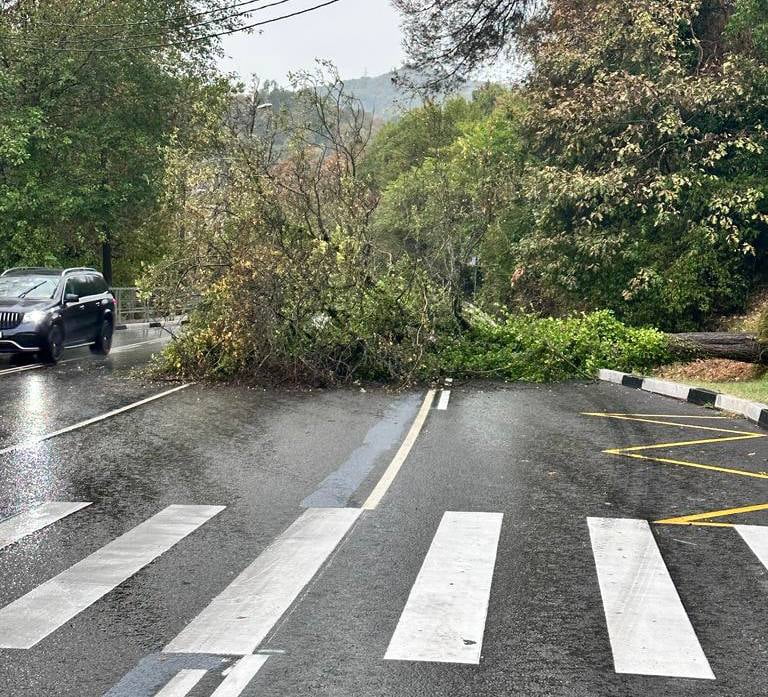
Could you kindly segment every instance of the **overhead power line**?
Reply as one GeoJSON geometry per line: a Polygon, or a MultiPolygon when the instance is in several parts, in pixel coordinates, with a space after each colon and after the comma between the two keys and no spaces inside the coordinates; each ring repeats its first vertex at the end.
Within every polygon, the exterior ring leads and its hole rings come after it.
{"type": "MultiPolygon", "coordinates": [[[[127,35],[121,38],[133,40],[151,38],[165,35],[171,31],[181,31],[192,30],[244,16],[291,2],[296,0],[276,0],[267,4],[257,7],[253,7],[233,13],[219,17],[210,18],[203,21],[171,27],[162,30],[158,29],[152,32],[127,35]]],[[[86,43],[81,39],[65,39],[62,43],[73,44],[81,44],[86,43]]],[[[114,40],[114,35],[93,40],[93,42],[114,40]]],[[[251,0],[252,3],[257,0],[251,0]]]]}
{"type": "MultiPolygon", "coordinates": [[[[261,1],[259,0],[247,0],[215,9],[191,13],[180,14],[164,18],[140,20],[131,22],[111,23],[75,23],[53,22],[35,22],[35,26],[46,27],[55,27],[85,29],[102,29],[131,27],[160,24],[166,24],[200,18],[209,15],[222,13],[261,1]]],[[[253,10],[267,8],[284,2],[275,2],[253,10]]]]}
{"type": "Polygon", "coordinates": [[[336,3],[341,0],[327,0],[327,1],[304,9],[273,18],[231,29],[172,42],[137,45],[127,45],[111,48],[75,48],[51,46],[43,46],[16,41],[17,45],[33,50],[56,52],[83,53],[93,54],[100,53],[116,53],[126,51],[160,49],[164,48],[181,47],[187,45],[200,43],[211,39],[233,34],[284,20],[301,15],[307,14],[336,3]]]}

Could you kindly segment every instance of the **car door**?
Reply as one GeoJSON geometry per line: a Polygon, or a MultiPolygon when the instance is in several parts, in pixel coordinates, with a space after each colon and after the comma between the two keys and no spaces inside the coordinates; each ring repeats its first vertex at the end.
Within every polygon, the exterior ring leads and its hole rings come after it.
{"type": "Polygon", "coordinates": [[[83,329],[84,341],[92,341],[97,335],[99,329],[99,325],[103,311],[102,305],[103,295],[102,289],[103,281],[98,277],[92,274],[85,276],[84,280],[85,284],[85,295],[81,297],[81,303],[83,306],[83,329]]]}
{"type": "Polygon", "coordinates": [[[83,324],[84,320],[83,313],[84,308],[79,300],[81,293],[84,289],[82,282],[79,282],[77,276],[69,276],[66,281],[62,308],[61,313],[64,325],[65,339],[65,343],[70,344],[77,343],[82,341],[83,333],[83,324]],[[77,296],[79,301],[73,302],[67,302],[66,297],[71,295],[77,296]]]}

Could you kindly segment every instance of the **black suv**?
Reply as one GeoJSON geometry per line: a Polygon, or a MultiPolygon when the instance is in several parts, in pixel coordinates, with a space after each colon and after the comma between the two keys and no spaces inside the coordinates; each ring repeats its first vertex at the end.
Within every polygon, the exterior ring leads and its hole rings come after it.
{"type": "Polygon", "coordinates": [[[105,355],[111,350],[116,302],[102,275],[93,268],[78,268],[59,270],[40,268],[13,268],[0,275],[0,352],[13,353],[37,353],[46,362],[57,363],[65,348],[89,345],[93,352],[105,355]]]}

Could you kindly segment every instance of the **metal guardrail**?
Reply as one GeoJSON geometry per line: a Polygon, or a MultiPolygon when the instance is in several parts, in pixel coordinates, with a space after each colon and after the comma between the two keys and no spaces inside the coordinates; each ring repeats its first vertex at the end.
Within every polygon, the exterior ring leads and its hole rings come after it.
{"type": "Polygon", "coordinates": [[[140,323],[171,321],[180,321],[188,316],[196,304],[197,298],[188,299],[186,303],[180,304],[170,316],[161,316],[159,312],[151,302],[140,299],[138,288],[134,287],[113,287],[111,290],[117,302],[116,315],[116,326],[140,323]]]}
{"type": "Polygon", "coordinates": [[[117,302],[116,315],[116,323],[120,324],[139,323],[152,321],[156,318],[156,314],[150,303],[139,299],[138,288],[134,287],[111,288],[117,302]]]}

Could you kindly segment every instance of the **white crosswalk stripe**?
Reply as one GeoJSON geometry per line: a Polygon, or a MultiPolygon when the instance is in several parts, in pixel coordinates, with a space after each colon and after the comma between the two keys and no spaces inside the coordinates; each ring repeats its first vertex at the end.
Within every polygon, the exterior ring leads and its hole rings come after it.
{"type": "Polygon", "coordinates": [[[19,599],[0,610],[0,648],[29,649],[140,570],[225,508],[221,506],[200,506],[172,505],[19,599]]]}
{"type": "Polygon", "coordinates": [[[361,509],[343,508],[308,509],[216,598],[174,639],[165,647],[164,652],[233,655],[246,655],[253,652],[347,534],[361,513],[361,509]]]}
{"type": "Polygon", "coordinates": [[[616,672],[669,677],[711,679],[715,678],[664,562],[647,520],[588,518],[588,525],[616,672]]]}
{"type": "Polygon", "coordinates": [[[744,525],[735,525],[736,530],[765,568],[768,569],[768,527],[764,526],[744,525]]]}
{"type": "Polygon", "coordinates": [[[179,671],[159,692],[156,693],[155,697],[186,697],[205,675],[209,671],[202,669],[187,669],[179,671]]]}
{"type": "Polygon", "coordinates": [[[0,523],[0,550],[16,542],[24,537],[47,527],[73,513],[92,504],[89,502],[45,502],[5,520],[0,523]]]}
{"type": "Polygon", "coordinates": [[[240,659],[229,671],[226,675],[225,679],[210,697],[238,697],[253,679],[257,673],[266,662],[269,657],[264,655],[249,655],[240,659]]]}
{"type": "Polygon", "coordinates": [[[385,655],[385,659],[397,660],[479,664],[491,586],[503,516],[499,513],[445,512],[414,585],[385,655]]]}

